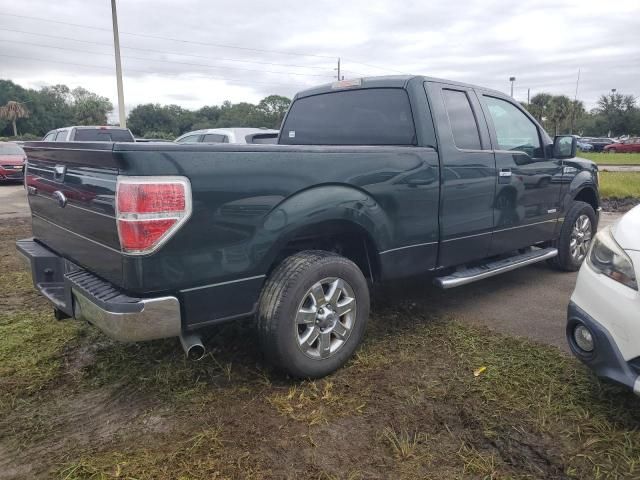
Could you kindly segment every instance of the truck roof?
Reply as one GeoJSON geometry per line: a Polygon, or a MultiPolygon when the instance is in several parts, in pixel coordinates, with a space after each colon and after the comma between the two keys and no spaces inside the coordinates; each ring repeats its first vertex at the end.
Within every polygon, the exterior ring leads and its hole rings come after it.
{"type": "Polygon", "coordinates": [[[106,125],[100,126],[102,125],[91,126],[83,125],[80,125],[76,126],[70,126],[62,127],[51,130],[52,131],[56,131],[74,128],[75,129],[110,129],[129,130],[125,127],[115,126],[110,125],[106,125]]]}
{"type": "Polygon", "coordinates": [[[384,76],[364,77],[329,83],[310,88],[299,92],[294,96],[294,100],[300,98],[352,88],[406,88],[408,83],[413,80],[437,82],[442,83],[470,88],[479,89],[501,96],[505,96],[505,93],[477,85],[433,77],[417,75],[391,75],[389,76],[384,76]]]}

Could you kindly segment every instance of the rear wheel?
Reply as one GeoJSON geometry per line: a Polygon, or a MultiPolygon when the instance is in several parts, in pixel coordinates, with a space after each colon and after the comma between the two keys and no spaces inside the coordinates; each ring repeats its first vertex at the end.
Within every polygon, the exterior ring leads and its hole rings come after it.
{"type": "Polygon", "coordinates": [[[597,225],[595,212],[591,206],[585,202],[580,201],[576,201],[568,211],[561,229],[560,235],[555,245],[558,250],[558,256],[550,260],[550,264],[558,269],[566,271],[577,271],[586,257],[592,239],[596,232],[597,225]]]}
{"type": "Polygon", "coordinates": [[[358,267],[348,259],[328,252],[318,251],[304,251],[286,258],[276,269],[265,284],[260,302],[258,323],[261,345],[266,358],[277,367],[295,377],[320,378],[340,368],[351,356],[362,341],[369,313],[369,293],[366,279],[358,267]]]}

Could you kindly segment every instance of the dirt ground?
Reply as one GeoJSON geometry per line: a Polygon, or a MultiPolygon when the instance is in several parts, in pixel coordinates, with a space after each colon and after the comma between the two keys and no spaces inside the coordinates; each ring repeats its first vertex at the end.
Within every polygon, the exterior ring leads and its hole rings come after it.
{"type": "Polygon", "coordinates": [[[462,322],[416,297],[387,294],[375,306],[363,348],[340,372],[317,382],[296,382],[270,370],[262,362],[250,321],[211,330],[208,342],[211,352],[202,362],[187,362],[176,339],[131,345],[116,344],[91,328],[74,321],[55,322],[46,302],[35,293],[14,252],[14,240],[30,235],[27,219],[10,219],[0,225],[0,375],[0,479],[45,478],[277,479],[518,478],[640,478],[640,401],[627,391],[599,383],[581,364],[555,348],[505,336],[462,322]]]}

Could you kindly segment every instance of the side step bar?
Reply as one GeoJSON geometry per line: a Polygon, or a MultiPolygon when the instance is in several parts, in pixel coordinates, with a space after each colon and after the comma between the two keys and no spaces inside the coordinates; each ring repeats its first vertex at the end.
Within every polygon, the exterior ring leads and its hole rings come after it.
{"type": "Polygon", "coordinates": [[[538,249],[514,256],[490,262],[479,266],[457,271],[451,275],[435,278],[434,283],[438,286],[444,289],[448,289],[468,284],[480,280],[507,272],[525,266],[552,258],[558,255],[557,249],[553,248],[547,248],[543,249],[538,249]]]}

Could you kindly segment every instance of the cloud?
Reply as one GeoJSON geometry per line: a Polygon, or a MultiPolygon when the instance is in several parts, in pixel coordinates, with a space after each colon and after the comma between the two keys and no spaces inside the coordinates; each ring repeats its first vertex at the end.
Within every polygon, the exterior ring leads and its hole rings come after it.
{"type": "MultiPolygon", "coordinates": [[[[469,0],[454,2],[426,2],[409,0],[394,2],[386,0],[305,2],[282,0],[272,5],[257,1],[153,0],[118,3],[122,50],[126,107],[148,102],[175,103],[190,108],[227,101],[256,101],[271,93],[291,96],[298,90],[333,80],[338,56],[342,59],[342,73],[347,77],[401,73],[412,73],[464,81],[508,92],[510,76],[516,76],[515,98],[525,101],[528,89],[532,95],[543,91],[574,96],[578,69],[581,73],[578,97],[593,107],[598,96],[615,87],[619,92],[639,95],[640,55],[637,28],[640,6],[636,0],[622,0],[609,8],[594,0],[537,0],[515,3],[505,0],[469,0]]],[[[69,0],[54,3],[36,0],[9,4],[0,11],[0,76],[33,88],[65,82],[70,88],[80,85],[116,101],[110,10],[108,2],[69,0]],[[55,21],[96,27],[91,28],[62,24],[55,21]]]]}

